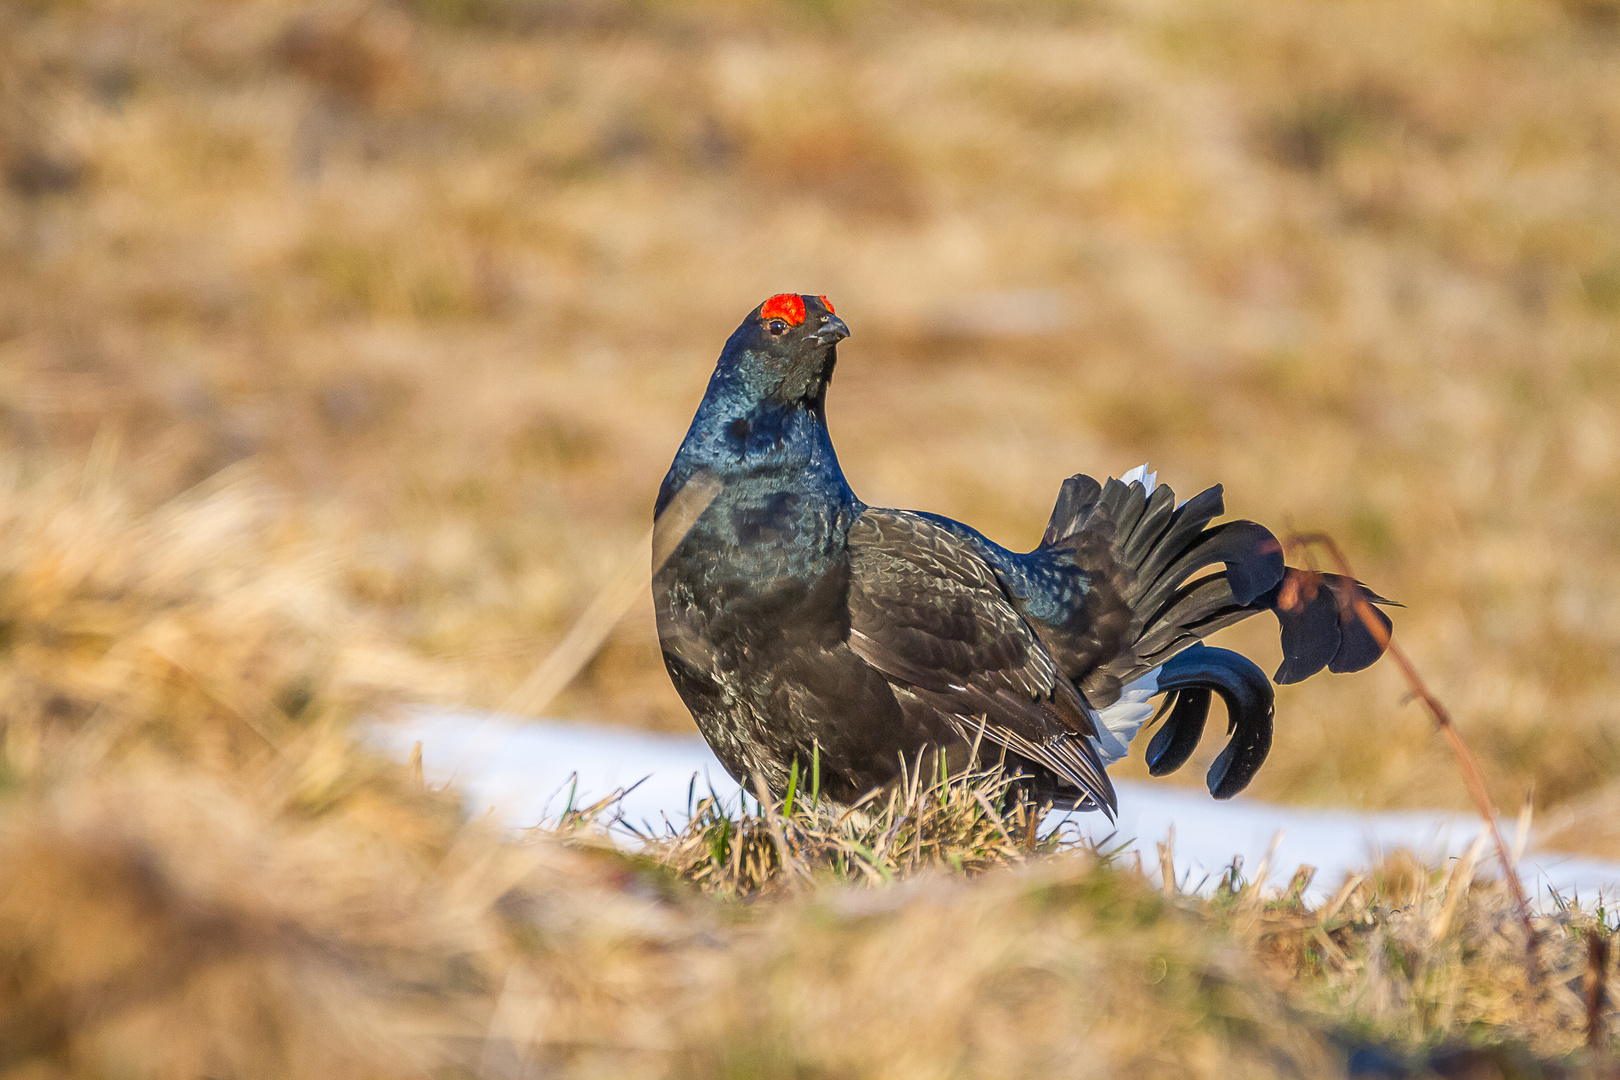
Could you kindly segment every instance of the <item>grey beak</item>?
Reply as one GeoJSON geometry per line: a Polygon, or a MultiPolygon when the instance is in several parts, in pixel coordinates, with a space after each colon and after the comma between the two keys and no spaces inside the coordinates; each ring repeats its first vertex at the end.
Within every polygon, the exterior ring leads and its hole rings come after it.
{"type": "Polygon", "coordinates": [[[815,332],[813,336],[823,344],[834,344],[839,341],[850,336],[850,331],[846,324],[835,315],[831,315],[815,332]]]}

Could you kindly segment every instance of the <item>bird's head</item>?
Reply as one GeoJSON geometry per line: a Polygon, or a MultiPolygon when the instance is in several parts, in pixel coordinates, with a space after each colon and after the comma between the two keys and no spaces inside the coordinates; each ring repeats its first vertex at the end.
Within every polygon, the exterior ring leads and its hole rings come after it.
{"type": "Polygon", "coordinates": [[[759,400],[769,399],[788,406],[821,405],[836,362],[836,344],[851,333],[824,296],[783,293],[767,299],[750,314],[730,337],[720,359],[720,367],[742,383],[749,394],[759,400]]]}

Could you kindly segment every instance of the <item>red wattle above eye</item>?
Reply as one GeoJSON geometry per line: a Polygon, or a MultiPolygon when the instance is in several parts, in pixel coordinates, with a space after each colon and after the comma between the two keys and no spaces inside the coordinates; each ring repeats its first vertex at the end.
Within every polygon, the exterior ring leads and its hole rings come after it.
{"type": "Polygon", "coordinates": [[[806,310],[803,298],[796,294],[778,294],[765,301],[761,308],[759,317],[763,320],[780,319],[795,327],[801,324],[805,321],[806,310]]]}

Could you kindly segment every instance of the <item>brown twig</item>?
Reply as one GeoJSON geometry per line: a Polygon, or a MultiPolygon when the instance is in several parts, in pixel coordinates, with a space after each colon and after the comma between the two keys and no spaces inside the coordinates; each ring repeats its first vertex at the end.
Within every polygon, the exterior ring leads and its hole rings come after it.
{"type": "Polygon", "coordinates": [[[1348,605],[1401,673],[1414,697],[1423,703],[1456,758],[1466,786],[1489,830],[1512,893],[1525,932],[1528,972],[1532,986],[1540,982],[1539,943],[1528,901],[1510,851],[1503,838],[1487,788],[1476,761],[1455,725],[1448,710],[1430,690],[1410,659],[1378,617],[1368,599],[1355,587],[1356,575],[1336,541],[1325,533],[1291,534],[1285,545],[1305,554],[1309,561],[1309,549],[1314,545],[1325,549],[1344,581],[1334,586],[1343,607],[1348,605]]]}
{"type": "Polygon", "coordinates": [[[1294,904],[1303,904],[1302,899],[1304,892],[1310,885],[1317,871],[1316,867],[1305,864],[1300,864],[1292,878],[1284,896],[1285,901],[1294,904]]]}
{"type": "Polygon", "coordinates": [[[1174,825],[1172,822],[1165,841],[1156,843],[1160,863],[1161,879],[1161,886],[1166,897],[1174,897],[1179,891],[1173,861],[1175,837],[1174,825]]]}
{"type": "Polygon", "coordinates": [[[768,786],[762,776],[756,774],[754,778],[755,794],[770,837],[776,850],[784,873],[803,880],[809,880],[811,876],[810,870],[795,856],[788,842],[780,819],[776,812],[768,786]]]}
{"type": "Polygon", "coordinates": [[[1349,900],[1356,890],[1365,880],[1365,875],[1357,873],[1349,876],[1334,897],[1322,908],[1318,912],[1318,922],[1323,925],[1333,919],[1349,900]]]}
{"type": "Polygon", "coordinates": [[[1044,815],[1045,807],[1038,808],[1032,803],[1026,811],[1027,815],[1025,830],[1024,846],[1026,851],[1034,853],[1038,850],[1039,842],[1038,828],[1041,820],[1044,815]]]}
{"type": "Polygon", "coordinates": [[[1274,833],[1266,851],[1254,870],[1250,883],[1243,892],[1241,907],[1246,911],[1258,911],[1264,905],[1265,885],[1270,873],[1272,863],[1287,830],[1278,829],[1274,833]]]}
{"type": "Polygon", "coordinates": [[[1430,927],[1430,938],[1436,942],[1442,941],[1448,931],[1458,906],[1471,888],[1474,871],[1489,833],[1487,829],[1482,829],[1460,860],[1452,863],[1444,887],[1444,898],[1441,911],[1430,927]]]}
{"type": "Polygon", "coordinates": [[[1606,927],[1588,930],[1588,965],[1585,977],[1585,985],[1587,1008],[1586,1038],[1588,1047],[1595,1050],[1601,1047],[1606,1035],[1603,1011],[1607,1009],[1607,974],[1610,952],[1610,936],[1606,927]]]}

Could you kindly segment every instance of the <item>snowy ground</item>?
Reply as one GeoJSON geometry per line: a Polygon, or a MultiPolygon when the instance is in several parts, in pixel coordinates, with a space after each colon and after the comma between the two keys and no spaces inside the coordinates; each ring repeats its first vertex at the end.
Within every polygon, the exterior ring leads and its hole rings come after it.
{"type": "MultiPolygon", "coordinates": [[[[431,783],[453,782],[465,793],[472,812],[492,811],[513,827],[529,827],[557,815],[571,803],[580,807],[629,787],[620,807],[625,819],[646,831],[682,824],[692,797],[714,792],[734,803],[740,791],[700,738],[553,723],[515,725],[492,715],[418,710],[393,723],[376,725],[373,738],[386,750],[403,758],[421,741],[425,775],[431,783]]],[[[1121,816],[1112,827],[1101,814],[1069,815],[1064,823],[1100,840],[1112,833],[1105,846],[1139,850],[1151,874],[1158,875],[1156,846],[1174,827],[1174,869],[1184,888],[1212,888],[1236,855],[1242,857],[1245,876],[1252,878],[1274,842],[1267,880],[1282,887],[1301,863],[1318,868],[1309,896],[1319,898],[1335,889],[1348,873],[1367,866],[1379,852],[1405,847],[1433,861],[1463,854],[1481,832],[1482,822],[1474,816],[1419,812],[1383,813],[1311,810],[1267,804],[1242,797],[1221,803],[1196,790],[1141,782],[1117,782],[1121,816]]],[[[1527,885],[1544,907],[1556,894],[1587,903],[1620,898],[1620,864],[1535,850],[1533,842],[1520,867],[1527,885]]]]}

